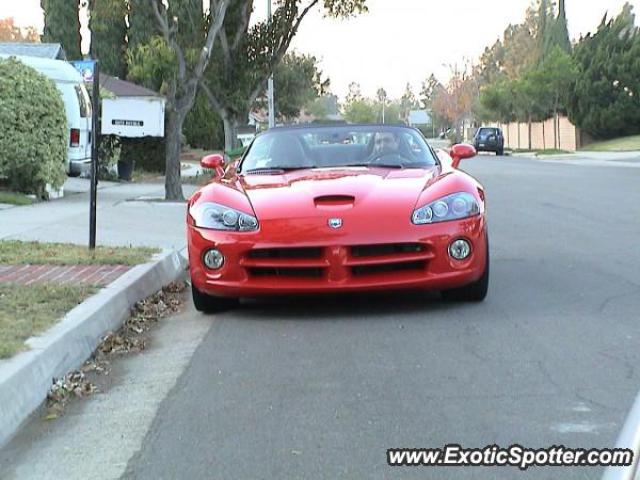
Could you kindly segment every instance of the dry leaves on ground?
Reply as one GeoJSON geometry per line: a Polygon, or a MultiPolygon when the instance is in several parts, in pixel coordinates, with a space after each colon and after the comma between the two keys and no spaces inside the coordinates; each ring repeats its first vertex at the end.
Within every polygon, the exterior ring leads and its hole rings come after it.
{"type": "Polygon", "coordinates": [[[145,335],[160,319],[177,312],[182,302],[182,295],[187,285],[183,282],[173,282],[155,294],[135,304],[129,317],[118,331],[109,333],[103,337],[102,341],[90,359],[85,362],[81,369],[70,373],[59,379],[55,380],[47,396],[46,404],[45,419],[49,420],[57,418],[63,414],[66,406],[72,398],[85,397],[97,392],[98,388],[91,380],[91,375],[109,375],[109,356],[140,352],[146,348],[146,339],[145,335]]]}

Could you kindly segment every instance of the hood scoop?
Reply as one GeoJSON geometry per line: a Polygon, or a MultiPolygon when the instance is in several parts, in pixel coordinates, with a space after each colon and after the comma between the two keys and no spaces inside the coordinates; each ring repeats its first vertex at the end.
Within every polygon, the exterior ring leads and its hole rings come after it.
{"type": "Polygon", "coordinates": [[[319,196],[314,198],[314,203],[317,208],[324,209],[347,209],[352,208],[355,202],[355,197],[351,195],[325,195],[323,196],[319,196]]]}

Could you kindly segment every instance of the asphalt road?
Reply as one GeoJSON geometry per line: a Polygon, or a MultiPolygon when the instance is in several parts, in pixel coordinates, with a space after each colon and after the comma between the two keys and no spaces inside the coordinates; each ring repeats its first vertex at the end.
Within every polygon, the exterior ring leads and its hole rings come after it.
{"type": "Polygon", "coordinates": [[[521,475],[517,469],[387,467],[386,450],[391,447],[439,447],[454,442],[470,448],[497,445],[600,447],[612,446],[640,386],[640,274],[640,168],[556,164],[528,159],[484,156],[465,162],[462,167],[482,181],[488,191],[492,273],[489,297],[483,304],[444,304],[437,295],[422,294],[250,302],[238,310],[210,318],[211,327],[172,390],[161,403],[141,450],[128,461],[126,479],[184,479],[489,478],[599,478],[602,469],[532,469],[521,475]]]}

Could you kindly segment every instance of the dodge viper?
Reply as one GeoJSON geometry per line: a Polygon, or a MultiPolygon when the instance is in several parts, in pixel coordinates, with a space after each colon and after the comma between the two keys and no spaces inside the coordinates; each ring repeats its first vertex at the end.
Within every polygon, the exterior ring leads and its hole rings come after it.
{"type": "Polygon", "coordinates": [[[221,155],[210,155],[203,158],[200,165],[214,172],[212,180],[189,199],[187,218],[188,245],[193,299],[197,310],[210,312],[231,308],[240,298],[268,295],[311,294],[409,289],[441,291],[446,300],[481,301],[487,295],[489,276],[489,257],[484,188],[473,178],[457,168],[461,160],[475,155],[474,147],[464,144],[454,145],[449,152],[433,149],[418,130],[410,127],[382,125],[307,125],[274,128],[257,135],[242,157],[226,163],[221,155]]]}

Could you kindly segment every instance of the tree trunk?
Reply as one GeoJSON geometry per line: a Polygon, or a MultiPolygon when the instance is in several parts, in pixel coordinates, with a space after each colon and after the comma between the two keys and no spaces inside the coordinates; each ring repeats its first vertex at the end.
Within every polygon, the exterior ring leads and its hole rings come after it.
{"type": "Polygon", "coordinates": [[[532,149],[532,120],[530,116],[528,119],[528,148],[530,152],[532,149]]]}
{"type": "Polygon", "coordinates": [[[232,128],[230,119],[226,116],[222,116],[224,135],[224,151],[226,152],[233,148],[233,141],[232,128]]]}
{"type": "Polygon", "coordinates": [[[232,150],[237,147],[237,121],[226,111],[222,117],[224,130],[225,144],[225,152],[232,150]]]}
{"type": "Polygon", "coordinates": [[[545,131],[545,120],[543,120],[542,123],[542,130],[543,146],[543,150],[546,150],[546,146],[545,131]]]}
{"type": "Polygon", "coordinates": [[[165,200],[184,200],[181,182],[181,166],[180,162],[181,144],[181,134],[184,121],[184,115],[172,110],[167,113],[166,143],[165,166],[165,200]]]}
{"type": "Polygon", "coordinates": [[[511,122],[505,124],[506,128],[507,145],[510,149],[511,148],[510,133],[510,126],[511,122]]]}
{"type": "Polygon", "coordinates": [[[553,106],[553,136],[554,140],[553,144],[554,148],[560,150],[560,121],[558,118],[558,105],[560,102],[560,96],[556,92],[556,97],[553,106]]]}
{"type": "Polygon", "coordinates": [[[553,128],[555,129],[554,135],[556,138],[558,142],[558,146],[556,147],[559,151],[560,149],[560,118],[558,118],[558,110],[556,107],[556,110],[554,114],[554,124],[553,128]]]}

